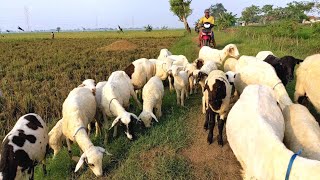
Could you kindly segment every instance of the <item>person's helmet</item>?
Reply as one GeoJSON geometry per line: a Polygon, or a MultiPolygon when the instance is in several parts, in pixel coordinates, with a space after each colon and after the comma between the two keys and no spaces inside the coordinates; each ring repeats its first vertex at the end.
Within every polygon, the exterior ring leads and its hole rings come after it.
{"type": "Polygon", "coordinates": [[[206,12],[210,13],[210,10],[209,9],[205,9],[204,12],[204,13],[208,13],[206,12]]]}

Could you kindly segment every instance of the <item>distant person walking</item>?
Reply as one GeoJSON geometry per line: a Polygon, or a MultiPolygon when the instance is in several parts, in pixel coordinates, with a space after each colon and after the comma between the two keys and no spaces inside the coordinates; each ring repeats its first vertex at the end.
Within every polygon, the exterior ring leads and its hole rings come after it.
{"type": "Polygon", "coordinates": [[[53,31],[52,33],[51,31],[51,38],[54,39],[54,35],[55,36],[53,31]]]}

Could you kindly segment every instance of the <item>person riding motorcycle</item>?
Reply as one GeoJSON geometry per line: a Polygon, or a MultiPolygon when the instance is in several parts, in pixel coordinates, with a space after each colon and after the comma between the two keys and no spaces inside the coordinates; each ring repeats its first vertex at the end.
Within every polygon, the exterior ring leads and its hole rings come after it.
{"type": "MultiPolygon", "coordinates": [[[[207,22],[213,25],[214,25],[214,17],[210,15],[210,11],[209,9],[205,9],[204,14],[205,12],[205,16],[204,16],[201,18],[200,19],[198,24],[200,25],[199,38],[199,46],[201,46],[201,36],[202,30],[201,26],[205,23],[207,22]]],[[[214,38],[214,34],[212,31],[211,42],[213,43],[214,47],[216,47],[216,43],[214,38]]]]}

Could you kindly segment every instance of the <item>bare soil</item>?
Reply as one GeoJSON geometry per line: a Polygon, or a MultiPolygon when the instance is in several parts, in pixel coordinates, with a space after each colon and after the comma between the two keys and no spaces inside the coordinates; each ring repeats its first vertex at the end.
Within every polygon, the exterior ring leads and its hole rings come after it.
{"type": "Polygon", "coordinates": [[[123,51],[134,50],[138,48],[138,46],[131,42],[126,40],[119,40],[117,41],[116,41],[112,43],[111,44],[104,47],[98,48],[99,51],[123,51]]]}
{"type": "Polygon", "coordinates": [[[226,133],[224,127],[224,137],[223,135],[224,146],[222,147],[218,145],[217,141],[218,129],[216,124],[214,131],[214,141],[210,146],[207,142],[207,137],[208,133],[203,128],[204,120],[205,116],[201,112],[201,105],[192,108],[190,111],[191,112],[188,120],[190,127],[190,132],[193,137],[192,143],[186,148],[181,151],[182,155],[189,159],[193,169],[194,176],[198,179],[219,179],[234,180],[241,179],[241,168],[240,164],[237,160],[232,151],[227,141],[226,133]]]}

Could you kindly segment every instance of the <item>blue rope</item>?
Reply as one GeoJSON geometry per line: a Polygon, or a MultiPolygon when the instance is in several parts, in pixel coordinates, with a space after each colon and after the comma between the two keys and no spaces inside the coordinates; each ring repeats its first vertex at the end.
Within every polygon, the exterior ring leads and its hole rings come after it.
{"type": "Polygon", "coordinates": [[[301,154],[302,153],[302,149],[297,152],[298,153],[293,154],[289,162],[286,174],[286,176],[285,180],[289,180],[290,173],[292,168],[293,163],[296,157],[297,156],[301,154]]]}

